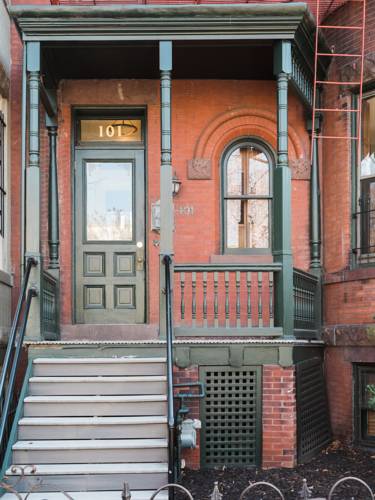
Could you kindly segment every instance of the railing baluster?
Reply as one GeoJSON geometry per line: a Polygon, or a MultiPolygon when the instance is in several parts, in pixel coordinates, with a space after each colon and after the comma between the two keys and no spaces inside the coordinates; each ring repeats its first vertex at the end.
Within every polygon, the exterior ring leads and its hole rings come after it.
{"type": "Polygon", "coordinates": [[[192,272],[192,326],[195,327],[196,327],[196,275],[197,273],[196,272],[192,272]]]}
{"type": "Polygon", "coordinates": [[[263,327],[263,319],[262,300],[262,280],[263,274],[262,272],[258,272],[258,327],[263,327]]]}
{"type": "Polygon", "coordinates": [[[251,298],[251,272],[247,272],[246,276],[247,290],[247,323],[248,327],[252,327],[252,317],[251,298]]]}
{"type": "Polygon", "coordinates": [[[215,271],[214,274],[214,326],[217,328],[219,326],[218,313],[218,272],[215,271]]]}
{"type": "Polygon", "coordinates": [[[183,322],[185,318],[185,274],[186,273],[182,272],[180,274],[180,282],[181,298],[180,307],[181,321],[183,322]]]}
{"type": "Polygon", "coordinates": [[[229,272],[227,271],[226,270],[224,274],[225,284],[225,324],[226,328],[229,328],[230,324],[229,317],[229,272]]]}
{"type": "Polygon", "coordinates": [[[240,291],[240,281],[241,275],[239,271],[236,271],[236,324],[237,328],[241,328],[241,310],[240,291]]]}
{"type": "Polygon", "coordinates": [[[274,327],[274,321],[273,302],[273,298],[274,298],[273,294],[273,290],[274,276],[273,272],[269,272],[269,323],[270,327],[274,327]]]}
{"type": "Polygon", "coordinates": [[[207,272],[203,272],[203,325],[206,329],[207,327],[207,272]]]}

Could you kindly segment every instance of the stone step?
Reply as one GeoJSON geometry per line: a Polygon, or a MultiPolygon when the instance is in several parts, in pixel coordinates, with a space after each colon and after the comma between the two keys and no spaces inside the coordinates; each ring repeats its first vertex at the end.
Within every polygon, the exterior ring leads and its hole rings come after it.
{"type": "Polygon", "coordinates": [[[166,394],[166,376],[133,376],[115,377],[109,376],[105,377],[101,376],[73,377],[36,377],[32,376],[29,381],[29,395],[134,395],[157,394],[166,394]]]}
{"type": "Polygon", "coordinates": [[[33,464],[37,463],[48,464],[60,463],[63,459],[63,463],[104,463],[108,462],[112,463],[151,462],[166,462],[168,459],[167,439],[131,439],[123,440],[119,439],[113,440],[108,439],[98,440],[78,440],[49,440],[27,441],[18,441],[13,447],[13,464],[33,464]]]}
{"type": "Polygon", "coordinates": [[[162,357],[154,358],[120,357],[114,358],[37,358],[33,360],[33,372],[34,376],[50,376],[54,377],[61,376],[69,376],[73,373],[77,376],[125,376],[148,375],[166,375],[166,359],[162,357]]]}
{"type": "Polygon", "coordinates": [[[119,395],[105,396],[63,396],[29,396],[24,399],[24,416],[27,417],[47,415],[51,417],[56,416],[116,416],[157,415],[165,415],[167,411],[167,395],[137,395],[123,396],[119,395]]]}
{"type": "Polygon", "coordinates": [[[131,439],[167,438],[167,417],[163,416],[140,416],[138,417],[49,417],[44,418],[36,417],[25,417],[20,419],[18,429],[18,440],[61,439],[131,439]]]}
{"type": "Polygon", "coordinates": [[[10,467],[6,472],[8,479],[8,483],[13,484],[17,483],[17,488],[21,491],[27,491],[34,487],[41,491],[106,491],[112,489],[120,490],[126,481],[131,490],[142,490],[146,484],[149,489],[156,489],[168,482],[168,463],[127,463],[83,464],[58,464],[36,464],[36,472],[32,475],[28,467],[25,471],[25,476],[21,479],[19,473],[15,472],[10,467]]]}

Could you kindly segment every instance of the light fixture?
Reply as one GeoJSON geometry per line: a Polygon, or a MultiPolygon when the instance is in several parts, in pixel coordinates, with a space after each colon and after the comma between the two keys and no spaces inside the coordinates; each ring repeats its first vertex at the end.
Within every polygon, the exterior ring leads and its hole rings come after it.
{"type": "Polygon", "coordinates": [[[182,182],[178,178],[176,172],[175,172],[172,178],[172,195],[175,196],[179,193],[182,182]]]}
{"type": "Polygon", "coordinates": [[[119,130],[119,135],[127,137],[136,134],[138,130],[138,127],[130,120],[116,120],[112,125],[114,128],[119,130]]]}

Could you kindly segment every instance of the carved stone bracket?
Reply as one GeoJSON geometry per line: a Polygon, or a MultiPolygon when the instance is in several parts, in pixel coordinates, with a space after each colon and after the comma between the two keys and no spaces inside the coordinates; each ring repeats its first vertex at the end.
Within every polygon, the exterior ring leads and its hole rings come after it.
{"type": "Polygon", "coordinates": [[[295,180],[310,180],[311,173],[311,169],[310,162],[305,158],[297,158],[299,159],[290,160],[289,163],[291,169],[292,179],[295,180]]]}
{"type": "Polygon", "coordinates": [[[201,180],[208,180],[212,178],[212,174],[211,161],[210,159],[202,158],[194,158],[188,161],[188,169],[187,175],[188,179],[201,180]]]}

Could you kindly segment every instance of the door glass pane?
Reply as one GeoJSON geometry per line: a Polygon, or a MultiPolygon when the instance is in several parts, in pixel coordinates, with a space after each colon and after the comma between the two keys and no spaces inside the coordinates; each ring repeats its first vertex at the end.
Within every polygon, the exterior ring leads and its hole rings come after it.
{"type": "Polygon", "coordinates": [[[123,162],[87,162],[86,167],[86,239],[89,241],[129,241],[133,239],[133,195],[132,164],[123,162]]]}
{"type": "Polygon", "coordinates": [[[256,148],[249,148],[248,163],[248,181],[247,194],[254,195],[269,195],[269,162],[266,155],[261,151],[256,148]]]}

